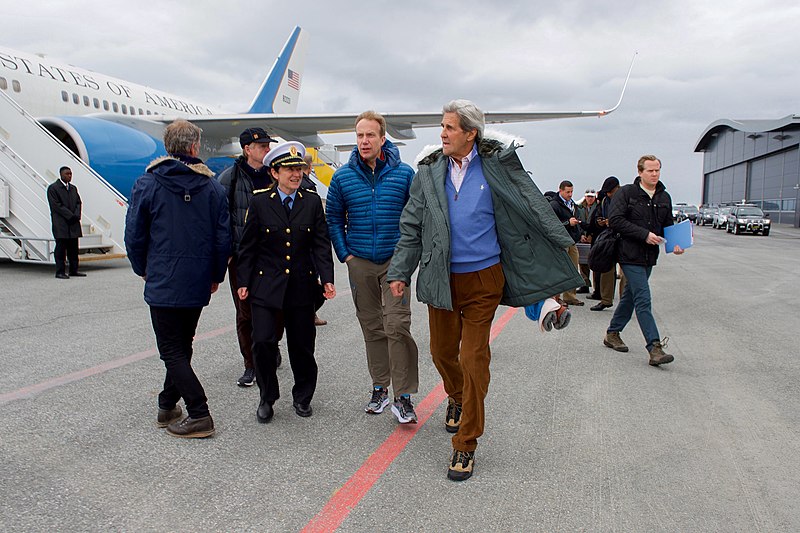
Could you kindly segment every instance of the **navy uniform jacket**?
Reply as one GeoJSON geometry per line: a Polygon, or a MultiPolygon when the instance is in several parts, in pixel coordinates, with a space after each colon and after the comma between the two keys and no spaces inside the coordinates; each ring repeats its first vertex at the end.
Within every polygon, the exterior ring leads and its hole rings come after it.
{"type": "Polygon", "coordinates": [[[323,283],[333,283],[333,262],[328,231],[321,200],[318,195],[301,188],[297,191],[290,216],[287,216],[275,185],[255,194],[250,203],[240,245],[237,269],[238,287],[248,287],[250,303],[270,308],[280,308],[294,306],[315,305],[319,303],[321,289],[318,279],[323,283]]]}

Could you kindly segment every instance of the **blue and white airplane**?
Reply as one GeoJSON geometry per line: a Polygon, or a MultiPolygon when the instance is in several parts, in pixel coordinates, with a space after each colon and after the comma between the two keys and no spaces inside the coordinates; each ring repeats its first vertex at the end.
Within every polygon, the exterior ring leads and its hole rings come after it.
{"type": "MultiPolygon", "coordinates": [[[[203,128],[203,156],[213,170],[218,171],[232,163],[231,156],[241,153],[237,137],[244,128],[257,126],[280,138],[299,141],[312,148],[325,144],[319,134],[349,132],[358,113],[324,114],[296,114],[302,80],[308,38],[305,30],[295,27],[246,112],[233,113],[187,98],[90,71],[38,56],[0,47],[0,88],[89,165],[120,193],[127,198],[134,182],[149,162],[166,153],[161,140],[164,126],[178,118],[188,119],[203,128]]],[[[385,113],[388,135],[397,140],[415,139],[413,128],[439,126],[442,113],[385,113]]],[[[607,115],[619,106],[627,84],[627,78],[619,101],[613,108],[597,111],[536,112],[488,112],[485,117],[488,123],[522,122],[575,117],[597,117],[607,115]]]]}

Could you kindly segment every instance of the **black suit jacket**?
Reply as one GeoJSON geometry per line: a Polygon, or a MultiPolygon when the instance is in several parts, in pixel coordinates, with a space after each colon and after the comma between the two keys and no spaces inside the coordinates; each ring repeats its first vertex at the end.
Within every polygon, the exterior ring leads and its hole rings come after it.
{"type": "Polygon", "coordinates": [[[273,186],[254,195],[249,206],[239,251],[237,267],[237,279],[239,287],[248,287],[250,303],[272,308],[279,308],[317,304],[321,291],[319,283],[333,283],[333,262],[327,225],[321,200],[317,194],[301,189],[297,191],[290,217],[285,213],[277,188],[273,186]]]}
{"type": "Polygon", "coordinates": [[[48,186],[47,191],[47,197],[50,208],[52,224],[53,235],[55,239],[63,239],[78,238],[82,236],[82,231],[80,223],[81,215],[82,203],[76,187],[70,183],[68,191],[63,181],[59,179],[48,186]]]}

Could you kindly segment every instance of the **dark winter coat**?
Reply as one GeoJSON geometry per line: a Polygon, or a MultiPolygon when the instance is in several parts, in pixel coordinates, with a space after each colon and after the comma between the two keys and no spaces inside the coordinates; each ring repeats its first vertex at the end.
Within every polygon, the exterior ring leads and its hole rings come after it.
{"type": "Polygon", "coordinates": [[[82,236],[82,231],[80,223],[82,206],[82,202],[76,186],[70,182],[69,189],[67,189],[64,182],[58,179],[47,187],[47,197],[50,208],[53,234],[55,239],[67,239],[78,238],[82,236]]]}
{"type": "Polygon", "coordinates": [[[621,235],[618,252],[618,263],[653,266],[657,263],[660,245],[650,245],[645,242],[650,232],[663,237],[664,228],[673,224],[671,197],[660,180],[657,184],[653,199],[640,186],[641,177],[637,177],[633,184],[625,185],[614,194],[609,217],[610,227],[621,235]]]}
{"type": "Polygon", "coordinates": [[[574,242],[579,242],[582,231],[582,225],[579,219],[579,224],[573,226],[569,224],[570,218],[578,218],[577,210],[574,203],[572,209],[568,208],[558,193],[550,201],[550,205],[561,223],[563,225],[574,242]]]}
{"type": "Polygon", "coordinates": [[[253,180],[243,166],[247,165],[246,158],[242,155],[229,167],[220,173],[218,180],[225,189],[228,202],[231,225],[232,247],[232,254],[235,262],[237,257],[244,227],[246,215],[254,190],[253,180]]]}
{"type": "Polygon", "coordinates": [[[321,292],[320,283],[334,283],[333,262],[327,225],[320,197],[313,192],[298,190],[294,199],[290,215],[287,215],[275,186],[255,194],[251,202],[242,238],[237,266],[237,279],[239,287],[248,287],[250,302],[264,307],[278,309],[288,306],[318,305],[321,292]]]}
{"type": "Polygon", "coordinates": [[[173,157],[155,159],[147,168],[147,172],[136,181],[132,190],[126,219],[125,242],[129,259],[135,273],[146,278],[144,298],[149,305],[157,307],[202,307],[209,303],[212,283],[221,283],[224,279],[231,248],[230,225],[225,189],[213,177],[213,172],[201,162],[185,163],[173,157]]]}

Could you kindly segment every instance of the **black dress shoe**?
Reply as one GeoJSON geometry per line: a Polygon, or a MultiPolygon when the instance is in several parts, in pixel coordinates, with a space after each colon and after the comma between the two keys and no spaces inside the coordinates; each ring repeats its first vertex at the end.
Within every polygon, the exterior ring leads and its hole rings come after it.
{"type": "Polygon", "coordinates": [[[586,298],[590,300],[600,300],[602,299],[600,295],[592,293],[593,294],[588,295],[586,298]]]}
{"type": "Polygon", "coordinates": [[[57,273],[55,276],[55,278],[60,279],[69,279],[69,277],[67,274],[61,273],[57,273]]]}
{"type": "Polygon", "coordinates": [[[258,422],[263,423],[269,423],[273,417],[274,413],[273,407],[268,403],[261,403],[257,410],[257,416],[258,422]]]}
{"type": "Polygon", "coordinates": [[[68,274],[73,277],[86,277],[86,274],[79,272],[76,272],[68,274]]]}
{"type": "Polygon", "coordinates": [[[603,304],[602,302],[590,307],[591,312],[592,311],[603,311],[604,309],[613,307],[613,305],[609,304],[603,304]]]}
{"type": "Polygon", "coordinates": [[[585,286],[582,286],[576,290],[576,293],[581,294],[588,294],[590,290],[589,287],[585,286]]]}
{"type": "Polygon", "coordinates": [[[308,417],[312,416],[312,409],[310,404],[305,405],[295,402],[293,405],[295,409],[297,415],[303,417],[308,417]]]}

